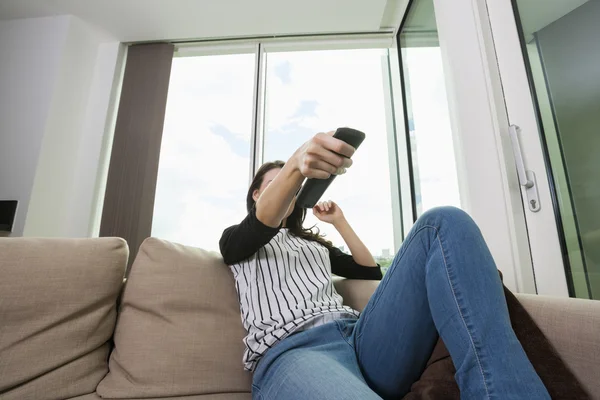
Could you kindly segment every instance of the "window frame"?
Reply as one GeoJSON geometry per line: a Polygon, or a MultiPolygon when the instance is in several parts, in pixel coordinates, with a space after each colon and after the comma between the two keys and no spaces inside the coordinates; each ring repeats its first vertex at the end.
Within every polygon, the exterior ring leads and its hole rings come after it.
{"type": "Polygon", "coordinates": [[[215,40],[196,42],[185,42],[176,44],[174,57],[205,56],[233,54],[255,54],[253,106],[252,127],[250,149],[250,173],[249,184],[263,161],[265,137],[266,67],[269,53],[290,52],[296,51],[368,49],[387,49],[386,55],[382,56],[382,64],[384,80],[384,98],[388,144],[388,161],[390,169],[390,185],[392,201],[392,221],[394,236],[394,246],[397,251],[416,219],[413,210],[415,206],[414,191],[410,188],[412,179],[412,168],[404,139],[408,133],[406,124],[399,123],[398,111],[403,108],[405,94],[403,82],[397,81],[402,79],[400,65],[395,65],[399,61],[394,54],[398,42],[396,32],[391,31],[337,35],[321,35],[215,40]]]}

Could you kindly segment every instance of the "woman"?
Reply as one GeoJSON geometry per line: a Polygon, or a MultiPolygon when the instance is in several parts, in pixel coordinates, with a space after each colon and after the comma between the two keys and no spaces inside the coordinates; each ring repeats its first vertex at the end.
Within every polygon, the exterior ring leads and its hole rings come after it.
{"type": "Polygon", "coordinates": [[[239,224],[226,229],[220,241],[221,253],[234,274],[243,322],[248,334],[245,339],[244,366],[253,372],[253,398],[266,400],[395,399],[405,395],[424,369],[439,334],[445,342],[457,370],[456,377],[463,399],[550,399],[548,394],[512,330],[498,272],[477,226],[464,212],[453,208],[440,208],[427,212],[417,221],[362,314],[344,306],[331,281],[331,273],[352,279],[381,279],[381,273],[370,253],[347,222],[338,206],[334,203],[320,204],[313,211],[321,221],[333,223],[353,255],[346,255],[319,236],[302,227],[305,210],[295,207],[295,196],[305,178],[325,179],[331,175],[343,173],[352,163],[353,148],[330,134],[319,133],[297,150],[287,162],[267,163],[260,168],[249,189],[247,200],[248,216],[239,224]]]}

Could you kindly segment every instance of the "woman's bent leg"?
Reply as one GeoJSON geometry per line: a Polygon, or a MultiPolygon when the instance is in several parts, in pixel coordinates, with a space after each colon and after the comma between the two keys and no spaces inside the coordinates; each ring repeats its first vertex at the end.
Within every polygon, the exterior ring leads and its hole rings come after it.
{"type": "Polygon", "coordinates": [[[456,378],[463,398],[492,399],[550,399],[547,391],[529,361],[511,327],[507,307],[498,273],[491,255],[477,226],[467,214],[457,208],[445,207],[428,211],[415,224],[389,270],[358,321],[353,334],[360,366],[367,383],[384,398],[396,398],[405,394],[420,375],[436,341],[438,331],[448,348],[457,371],[456,378]]]}
{"type": "Polygon", "coordinates": [[[382,399],[366,383],[360,371],[355,352],[342,332],[352,331],[344,328],[345,321],[336,321],[297,334],[285,339],[268,351],[263,360],[259,362],[253,381],[253,399],[258,400],[378,400],[382,399]]]}

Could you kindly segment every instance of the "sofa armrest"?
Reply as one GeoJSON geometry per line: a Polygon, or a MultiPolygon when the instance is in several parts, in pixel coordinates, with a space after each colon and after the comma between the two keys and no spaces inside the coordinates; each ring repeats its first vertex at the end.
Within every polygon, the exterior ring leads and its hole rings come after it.
{"type": "Polygon", "coordinates": [[[344,304],[358,311],[362,311],[364,309],[373,293],[379,284],[379,281],[369,280],[360,280],[346,279],[338,277],[334,277],[333,280],[336,290],[344,299],[344,304]]]}
{"type": "Polygon", "coordinates": [[[534,295],[516,294],[519,300],[554,347],[563,360],[592,396],[600,399],[600,364],[598,360],[600,360],[600,301],[534,295]]]}

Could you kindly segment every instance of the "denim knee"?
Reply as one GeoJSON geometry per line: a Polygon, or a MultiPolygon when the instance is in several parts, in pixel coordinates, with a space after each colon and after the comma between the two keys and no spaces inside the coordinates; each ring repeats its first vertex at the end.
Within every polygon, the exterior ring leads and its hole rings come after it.
{"type": "Polygon", "coordinates": [[[459,226],[466,224],[476,225],[473,220],[464,210],[451,206],[434,207],[427,211],[418,219],[416,224],[423,225],[430,225],[439,228],[446,224],[448,227],[459,226]]]}

